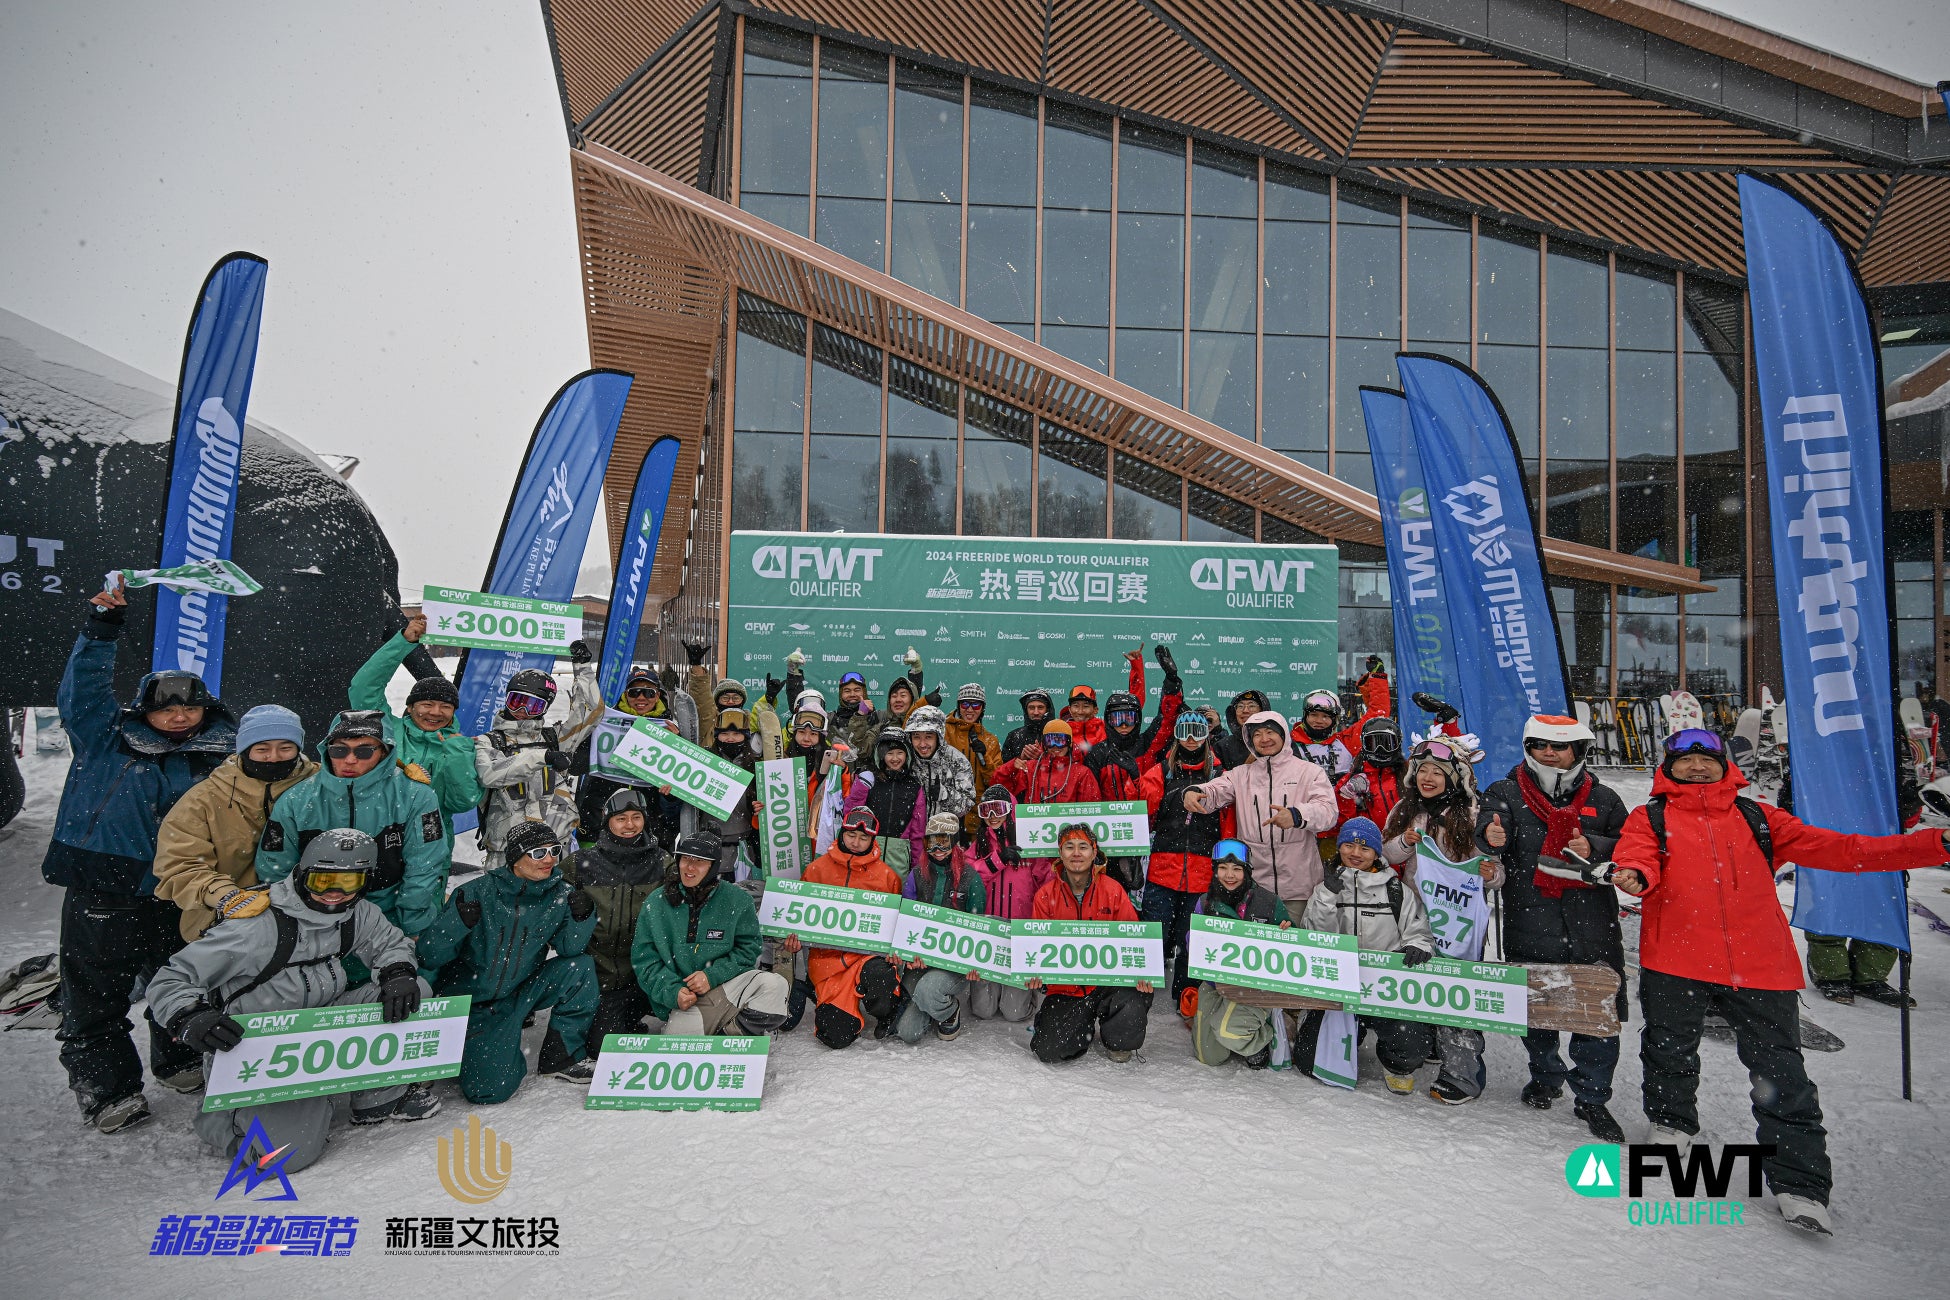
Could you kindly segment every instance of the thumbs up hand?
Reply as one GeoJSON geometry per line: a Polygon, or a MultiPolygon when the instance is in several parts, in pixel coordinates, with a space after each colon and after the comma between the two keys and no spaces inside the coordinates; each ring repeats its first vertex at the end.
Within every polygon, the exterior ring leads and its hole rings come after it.
{"type": "Polygon", "coordinates": [[[1500,814],[1496,814],[1484,832],[1484,839],[1493,848],[1501,849],[1506,846],[1508,838],[1507,832],[1501,822],[1500,814]]]}

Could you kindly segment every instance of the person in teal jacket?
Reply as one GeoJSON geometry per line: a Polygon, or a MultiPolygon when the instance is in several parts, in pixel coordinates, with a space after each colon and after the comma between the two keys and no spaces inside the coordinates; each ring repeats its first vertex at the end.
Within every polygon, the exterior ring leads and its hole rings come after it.
{"type": "Polygon", "coordinates": [[[638,917],[630,963],[655,1015],[666,1022],[665,1033],[694,1036],[742,1032],[755,1035],[773,1033],[788,1017],[789,982],[783,975],[756,969],[763,944],[752,896],[717,873],[720,845],[715,836],[695,831],[679,841],[661,890],[647,899],[638,917]]]}
{"type": "Polygon", "coordinates": [[[314,775],[286,790],[276,801],[258,844],[254,865],[259,882],[267,885],[288,877],[310,840],[327,829],[352,828],[372,836],[379,846],[378,866],[366,895],[394,925],[411,937],[426,930],[440,910],[450,867],[449,837],[434,790],[423,769],[400,762],[385,735],[385,716],[378,711],[345,711],[336,716],[318,750],[325,764],[314,775]]]}
{"type": "Polygon", "coordinates": [[[588,1031],[599,1002],[599,981],[587,947],[596,925],[595,901],[587,892],[569,886],[558,866],[565,851],[555,832],[537,819],[516,824],[505,840],[508,862],[460,885],[417,945],[421,965],[439,970],[433,982],[438,996],[470,996],[472,1000],[459,1084],[466,1099],[477,1104],[498,1104],[515,1095],[527,1070],[521,1039],[524,1021],[536,1010],[552,1008],[536,1071],[586,1087],[595,1069],[585,1050],[588,1031]]]}
{"type": "Polygon", "coordinates": [[[418,765],[430,779],[450,838],[454,815],[479,807],[484,792],[475,769],[475,747],[472,738],[462,734],[453,720],[459,700],[456,686],[443,676],[419,678],[408,693],[404,717],[390,713],[386,690],[400,664],[414,651],[427,627],[425,616],[417,616],[374,653],[351,679],[347,694],[350,709],[378,711],[386,715],[388,740],[400,761],[418,765]]]}

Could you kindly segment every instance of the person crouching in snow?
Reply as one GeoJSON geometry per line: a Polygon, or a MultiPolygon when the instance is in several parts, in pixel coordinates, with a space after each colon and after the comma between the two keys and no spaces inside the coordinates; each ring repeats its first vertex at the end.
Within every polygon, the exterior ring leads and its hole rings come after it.
{"type": "MultiPolygon", "coordinates": [[[[1094,1037],[1101,1037],[1111,1061],[1127,1062],[1144,1041],[1154,986],[1142,980],[1133,987],[1050,985],[1035,1018],[1030,1048],[1046,1064],[1084,1056],[1094,1037]]],[[[1063,827],[1058,836],[1059,871],[1037,894],[1033,910],[1035,919],[1135,922],[1138,918],[1124,889],[1105,874],[1105,861],[1093,831],[1083,823],[1063,827]]],[[[1046,988],[1039,978],[1026,981],[1031,990],[1046,988]]]]}
{"type": "MultiPolygon", "coordinates": [[[[862,1031],[867,1015],[876,1019],[875,1038],[883,1038],[892,1031],[900,994],[898,968],[891,957],[815,947],[808,949],[807,973],[816,990],[815,1037],[829,1048],[840,1049],[850,1046],[862,1031]]],[[[855,807],[844,813],[835,845],[808,867],[802,877],[807,882],[900,895],[904,886],[901,878],[881,857],[876,846],[880,825],[871,808],[855,807]]],[[[778,942],[782,951],[795,954],[802,945],[798,935],[787,935],[778,942]]]]}
{"type": "MultiPolygon", "coordinates": [[[[1201,984],[1193,1026],[1194,1055],[1204,1065],[1219,1066],[1237,1054],[1250,1069],[1262,1069],[1268,1066],[1276,1033],[1273,1010],[1239,1004],[1219,995],[1215,984],[1201,984]]],[[[1207,892],[1195,903],[1195,911],[1205,915],[1251,921],[1290,929],[1292,922],[1285,903],[1269,891],[1253,883],[1247,846],[1235,838],[1217,841],[1211,852],[1212,873],[1207,892]]]]}
{"type": "MultiPolygon", "coordinates": [[[[426,989],[416,974],[414,944],[363,895],[379,861],[374,839],[355,829],[332,829],[314,838],[289,878],[233,896],[221,920],[202,937],[176,953],[148,983],[146,995],[152,1012],[184,1046],[208,1054],[235,1048],[245,1030],[237,1015],[378,1002],[386,1023],[403,1021],[418,1009],[426,989]],[[350,957],[375,975],[350,988],[345,970],[350,957]]],[[[282,1168],[293,1173],[314,1163],[324,1151],[333,1115],[333,1096],[327,1095],[196,1114],[192,1126],[204,1143],[231,1159],[255,1122],[276,1150],[290,1149],[282,1168]]],[[[351,1093],[351,1119],[357,1124],[420,1120],[437,1113],[441,1104],[422,1083],[351,1093]]]]}
{"type": "MultiPolygon", "coordinates": [[[[955,844],[961,825],[959,816],[945,812],[934,814],[926,825],[925,854],[905,881],[903,896],[928,904],[977,915],[986,914],[986,896],[982,875],[955,844]]],[[[979,975],[972,971],[964,975],[931,968],[919,957],[907,962],[903,978],[907,993],[896,1022],[896,1033],[908,1044],[918,1043],[932,1026],[941,1040],[950,1041],[960,1033],[960,994],[964,985],[979,983],[979,975]]]]}
{"type": "MultiPolygon", "coordinates": [[[[1430,961],[1436,945],[1421,894],[1384,863],[1382,832],[1371,819],[1356,816],[1344,824],[1338,836],[1338,864],[1328,864],[1321,887],[1310,897],[1301,923],[1310,930],[1355,935],[1362,950],[1400,953],[1410,969],[1430,961]]],[[[1405,1095],[1415,1091],[1415,1072],[1437,1047],[1435,1027],[1426,1023],[1365,1016],[1358,1018],[1362,1031],[1373,1031],[1388,1090],[1405,1095]]],[[[1294,1043],[1295,1058],[1302,1069],[1311,1069],[1325,1012],[1311,1011],[1294,1043]]]]}
{"type": "Polygon", "coordinates": [[[513,1097],[527,1071],[520,1037],[524,1021],[536,1010],[553,1008],[537,1067],[540,1074],[587,1086],[595,1070],[585,1051],[587,1033],[599,1003],[599,980],[586,950],[597,922],[595,902],[587,892],[571,889],[559,867],[566,850],[547,823],[534,821],[513,826],[505,838],[507,862],[457,887],[434,923],[419,940],[419,958],[426,967],[439,969],[434,985],[442,996],[468,995],[473,999],[459,1084],[465,1097],[476,1104],[496,1104],[513,1097]]]}
{"type": "Polygon", "coordinates": [[[652,1012],[665,1021],[665,1033],[686,1036],[772,1033],[787,1020],[788,978],[756,968],[763,944],[752,896],[717,872],[720,848],[715,836],[698,832],[680,839],[660,890],[646,901],[637,925],[631,959],[638,982],[648,996],[652,1012]]]}
{"type": "Polygon", "coordinates": [[[1648,1141],[1688,1148],[1698,1131],[1699,1044],[1704,1016],[1714,1010],[1731,1022],[1740,1059],[1751,1076],[1758,1143],[1774,1148],[1763,1169],[1784,1218],[1794,1226],[1827,1234],[1832,1176],[1817,1088],[1808,1077],[1800,1045],[1798,991],[1804,984],[1801,962],[1774,890],[1773,864],[1792,861],[1800,871],[1898,871],[1944,864],[1950,857],[1950,830],[1880,836],[1852,835],[1809,826],[1777,808],[1741,800],[1745,777],[1728,759],[1723,741],[1712,731],[1685,728],[1668,738],[1649,802],[1628,814],[1611,862],[1578,866],[1539,859],[1539,869],[1563,871],[1643,897],[1640,997],[1644,1020],[1641,1038],[1644,1110],[1653,1127],[1648,1141]]]}

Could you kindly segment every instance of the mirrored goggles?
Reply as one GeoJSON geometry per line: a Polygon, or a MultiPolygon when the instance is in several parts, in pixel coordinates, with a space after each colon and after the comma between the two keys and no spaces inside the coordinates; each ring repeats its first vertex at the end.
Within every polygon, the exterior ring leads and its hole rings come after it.
{"type": "Polygon", "coordinates": [[[1060,750],[1067,749],[1070,744],[1070,737],[1059,734],[1043,736],[1041,743],[1045,749],[1054,750],[1060,750]]]}
{"type": "Polygon", "coordinates": [[[1201,742],[1208,738],[1211,729],[1209,721],[1199,712],[1180,713],[1174,724],[1174,735],[1177,740],[1201,742]]]}
{"type": "Polygon", "coordinates": [[[174,706],[192,707],[199,703],[200,683],[194,676],[183,674],[159,677],[151,684],[146,707],[151,710],[174,706]]]}
{"type": "Polygon", "coordinates": [[[1133,711],[1119,709],[1106,714],[1107,725],[1122,727],[1135,726],[1139,719],[1139,714],[1133,711]]]}
{"type": "Polygon", "coordinates": [[[550,701],[542,697],[522,692],[512,692],[507,695],[505,702],[505,709],[508,714],[517,718],[536,719],[545,716],[548,710],[550,701]]]}
{"type": "Polygon", "coordinates": [[[1725,759],[1725,744],[1715,732],[1703,729],[1689,728],[1674,733],[1665,743],[1665,752],[1669,755],[1681,755],[1691,753],[1707,753],[1725,759]]]}
{"type": "Polygon", "coordinates": [[[1416,744],[1411,752],[1412,758],[1430,757],[1440,760],[1449,760],[1463,757],[1461,750],[1448,742],[1437,740],[1424,740],[1416,744]]]}
{"type": "Polygon", "coordinates": [[[367,872],[362,869],[316,868],[305,872],[304,885],[307,893],[316,895],[334,891],[350,894],[360,893],[366,888],[367,872]]]}
{"type": "Polygon", "coordinates": [[[952,833],[947,834],[932,834],[925,836],[925,844],[931,848],[947,848],[953,845],[955,837],[952,833]]]}

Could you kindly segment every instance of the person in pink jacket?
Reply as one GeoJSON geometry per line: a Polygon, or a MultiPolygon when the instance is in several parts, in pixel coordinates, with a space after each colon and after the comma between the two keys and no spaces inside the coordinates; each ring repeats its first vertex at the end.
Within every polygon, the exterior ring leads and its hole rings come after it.
{"type": "Polygon", "coordinates": [[[1235,807],[1237,838],[1247,844],[1254,881],[1280,897],[1291,910],[1305,903],[1322,879],[1323,867],[1316,836],[1336,826],[1340,815],[1333,787],[1319,767],[1295,754],[1288,738],[1289,724],[1281,714],[1267,709],[1249,716],[1244,731],[1251,760],[1185,792],[1185,807],[1196,814],[1235,807]]]}
{"type": "MultiPolygon", "coordinates": [[[[983,882],[988,915],[1005,919],[1031,919],[1035,894],[1053,875],[1049,859],[1024,859],[1015,844],[1014,798],[1005,787],[994,783],[984,791],[974,810],[980,824],[972,843],[955,851],[959,860],[976,868],[983,882]]],[[[1033,992],[983,980],[970,989],[969,1012],[977,1018],[988,1019],[998,1016],[1015,1023],[1026,1022],[1035,1011],[1036,996],[1033,992]]]]}

